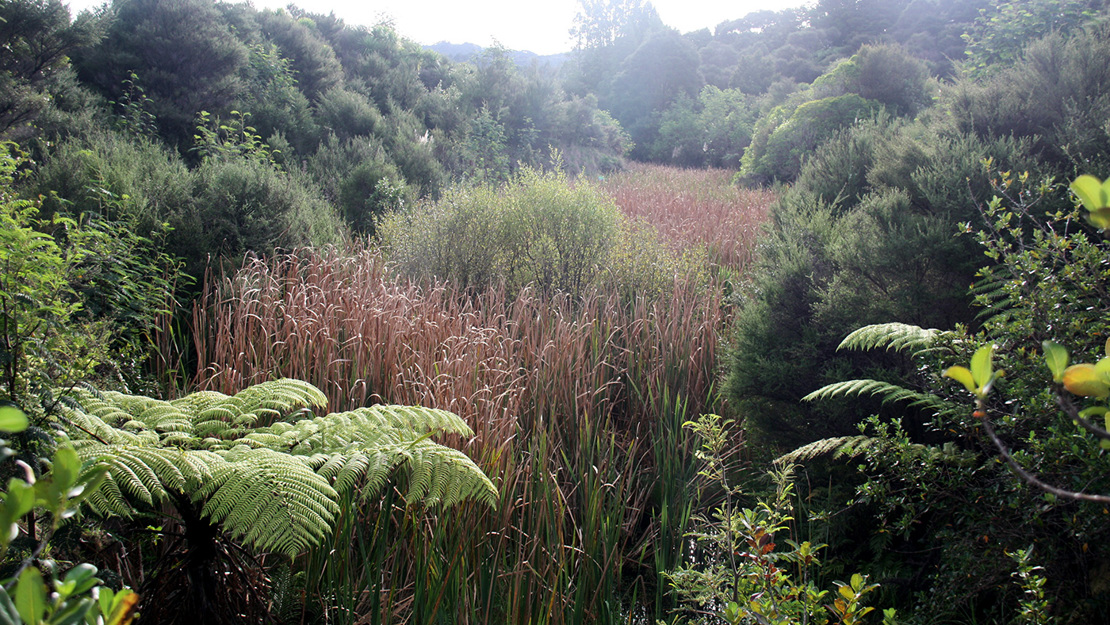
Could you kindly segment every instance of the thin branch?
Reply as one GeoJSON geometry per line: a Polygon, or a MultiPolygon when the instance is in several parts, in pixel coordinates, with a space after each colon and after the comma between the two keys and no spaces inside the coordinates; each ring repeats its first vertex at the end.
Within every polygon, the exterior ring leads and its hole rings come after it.
{"type": "Polygon", "coordinates": [[[1067,415],[1084,429],[1099,438],[1105,440],[1110,440],[1110,432],[1095,425],[1087,419],[1081,416],[1076,406],[1066,397],[1057,392],[1057,402],[1067,415]]]}
{"type": "Polygon", "coordinates": [[[980,420],[986,432],[995,446],[1011,468],[1023,481],[1037,487],[1058,497],[1075,500],[1092,501],[1106,504],[1110,504],[1110,496],[1083,493],[1058,488],[1044,482],[1022,467],[1012,456],[1001,439],[997,435],[988,418],[984,416],[980,420]]]}

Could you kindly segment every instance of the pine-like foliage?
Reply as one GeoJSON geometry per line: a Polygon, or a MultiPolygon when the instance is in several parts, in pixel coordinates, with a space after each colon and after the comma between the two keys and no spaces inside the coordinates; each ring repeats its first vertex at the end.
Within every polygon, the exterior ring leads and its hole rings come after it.
{"type": "Polygon", "coordinates": [[[188,501],[200,508],[201,516],[238,540],[262,550],[294,555],[320,542],[336,518],[341,494],[359,490],[364,498],[379,493],[397,469],[408,474],[407,500],[427,504],[451,505],[469,499],[495,506],[497,489],[467,455],[429,439],[436,434],[474,435],[460,417],[447,411],[407,406],[375,406],[317,417],[311,410],[325,408],[326,400],[320,389],[301,381],[284,379],[254,385],[232,396],[204,390],[170,402],[112,392],[76,391],[65,415],[68,436],[86,464],[108,467],[108,479],[86,500],[94,513],[132,516],[137,510],[166,502],[188,501]]]}

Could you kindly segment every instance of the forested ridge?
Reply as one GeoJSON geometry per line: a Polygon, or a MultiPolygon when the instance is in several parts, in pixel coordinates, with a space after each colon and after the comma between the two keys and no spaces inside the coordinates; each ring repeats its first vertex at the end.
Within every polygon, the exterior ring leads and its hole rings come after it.
{"type": "Polygon", "coordinates": [[[73,16],[61,0],[0,0],[0,422],[6,490],[0,503],[0,622],[23,623],[238,622],[279,623],[1095,623],[1110,620],[1110,450],[1110,181],[1110,20],[1102,0],[821,0],[798,9],[756,12],[685,34],[667,26],[643,0],[582,0],[571,32],[578,44],[557,64],[495,46],[451,59],[410,40],[388,23],[358,25],[292,5],[278,11],[204,0],[119,0],[73,16]]]}

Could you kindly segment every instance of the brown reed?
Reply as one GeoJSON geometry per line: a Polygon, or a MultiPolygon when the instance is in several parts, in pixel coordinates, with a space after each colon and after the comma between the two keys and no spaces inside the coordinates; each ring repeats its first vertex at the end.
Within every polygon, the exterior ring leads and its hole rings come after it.
{"type": "MultiPolygon", "coordinates": [[[[392,274],[376,250],[296,250],[268,259],[250,256],[232,276],[208,279],[194,312],[194,342],[200,361],[195,386],[229,393],[279,375],[307,380],[324,390],[334,411],[378,402],[416,404],[447,409],[462,415],[476,432],[471,440],[447,441],[468,452],[497,483],[502,497],[496,510],[466,504],[443,514],[406,509],[391,496],[384,502],[355,503],[330,544],[305,558],[307,589],[336,622],[577,623],[616,621],[632,613],[631,595],[653,615],[664,618],[662,570],[677,564],[691,499],[682,481],[692,476],[693,452],[680,427],[685,417],[722,409],[715,394],[721,338],[728,323],[718,284],[694,284],[677,277],[665,295],[633,298],[598,292],[579,298],[544,298],[529,288],[513,294],[497,287],[478,294],[448,283],[418,285],[392,274]]],[[[717,229],[729,228],[761,214],[756,208],[708,208],[704,197],[700,209],[684,199],[644,210],[644,214],[672,225],[667,230],[681,245],[705,244],[711,217],[696,217],[696,210],[718,210],[717,229]]],[[[730,242],[714,232],[719,258],[745,259],[752,242],[730,242]]],[[[646,169],[641,175],[662,179],[665,173],[646,169]]],[[[738,238],[750,237],[745,226],[734,231],[738,238]]],[[[657,193],[674,193],[661,182],[657,193]]]]}
{"type": "Polygon", "coordinates": [[[773,191],[744,188],[731,184],[732,172],[724,170],[685,170],[650,164],[632,164],[624,171],[609,177],[602,188],[611,195],[626,215],[641,218],[654,225],[663,237],[679,248],[688,248],[702,243],[709,249],[711,261],[719,265],[737,268],[746,267],[751,261],[760,228],[767,218],[767,210],[774,198],[773,191]]]}

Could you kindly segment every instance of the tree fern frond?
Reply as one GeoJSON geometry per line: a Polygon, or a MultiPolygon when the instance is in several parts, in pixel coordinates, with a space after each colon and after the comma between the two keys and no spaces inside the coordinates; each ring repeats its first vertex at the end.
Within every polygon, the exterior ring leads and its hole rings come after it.
{"type": "Polygon", "coordinates": [[[823,456],[830,455],[835,459],[843,457],[854,457],[876,448],[880,448],[890,445],[884,439],[862,435],[834,437],[812,442],[775,459],[774,464],[788,464],[804,462],[823,456]]]}
{"type": "Polygon", "coordinates": [[[117,482],[111,479],[103,480],[99,487],[86,495],[83,504],[98,516],[108,516],[115,515],[130,519],[135,508],[127,501],[127,497],[120,490],[117,482]]]}
{"type": "Polygon", "coordinates": [[[925,329],[918,326],[900,323],[887,323],[864,326],[849,334],[839,345],[838,349],[848,349],[865,350],[883,347],[900,351],[908,348],[918,352],[926,350],[932,346],[941,331],[934,329],[925,329]]]}
{"type": "Polygon", "coordinates": [[[883,404],[891,402],[905,402],[914,407],[930,407],[938,410],[948,406],[946,402],[936,396],[911,390],[897,385],[882,381],[867,379],[858,379],[839,382],[827,385],[803,397],[802,401],[813,401],[853,395],[881,395],[883,404]]]}
{"type": "Polygon", "coordinates": [[[352,412],[364,417],[371,423],[377,423],[394,428],[409,429],[423,433],[434,433],[455,434],[466,437],[473,436],[473,432],[463,419],[454,413],[445,410],[415,406],[391,405],[375,405],[369,407],[359,408],[352,412]]]}
{"type": "Polygon", "coordinates": [[[289,455],[269,450],[238,447],[225,455],[226,464],[215,471],[210,480],[194,493],[194,500],[204,501],[203,512],[206,517],[220,524],[235,537],[261,549],[282,552],[292,557],[320,541],[338,513],[338,494],[325,479],[313,472],[304,462],[289,455]]]}
{"type": "Polygon", "coordinates": [[[406,498],[409,502],[419,501],[423,503],[450,506],[467,499],[472,499],[495,508],[497,492],[492,483],[469,457],[457,450],[424,440],[414,444],[409,460],[401,466],[410,471],[409,488],[406,498]]]}
{"type": "Polygon", "coordinates": [[[294,555],[320,542],[338,514],[338,494],[360,490],[364,496],[378,495],[398,468],[409,475],[409,501],[448,505],[470,498],[495,506],[497,492],[490,479],[463,453],[429,440],[433,434],[474,435],[461,417],[447,411],[405,406],[377,406],[313,418],[307,410],[325,405],[326,397],[314,386],[295,380],[278,380],[253,386],[233,396],[203,391],[169,402],[111,392],[76,392],[65,416],[73,426],[67,434],[86,466],[104,466],[108,474],[100,490],[88,496],[89,508],[100,514],[131,514],[135,503],[151,506],[163,501],[177,502],[182,493],[201,506],[202,515],[236,538],[260,549],[294,555]],[[273,421],[266,427],[254,427],[258,421],[273,421]]]}

